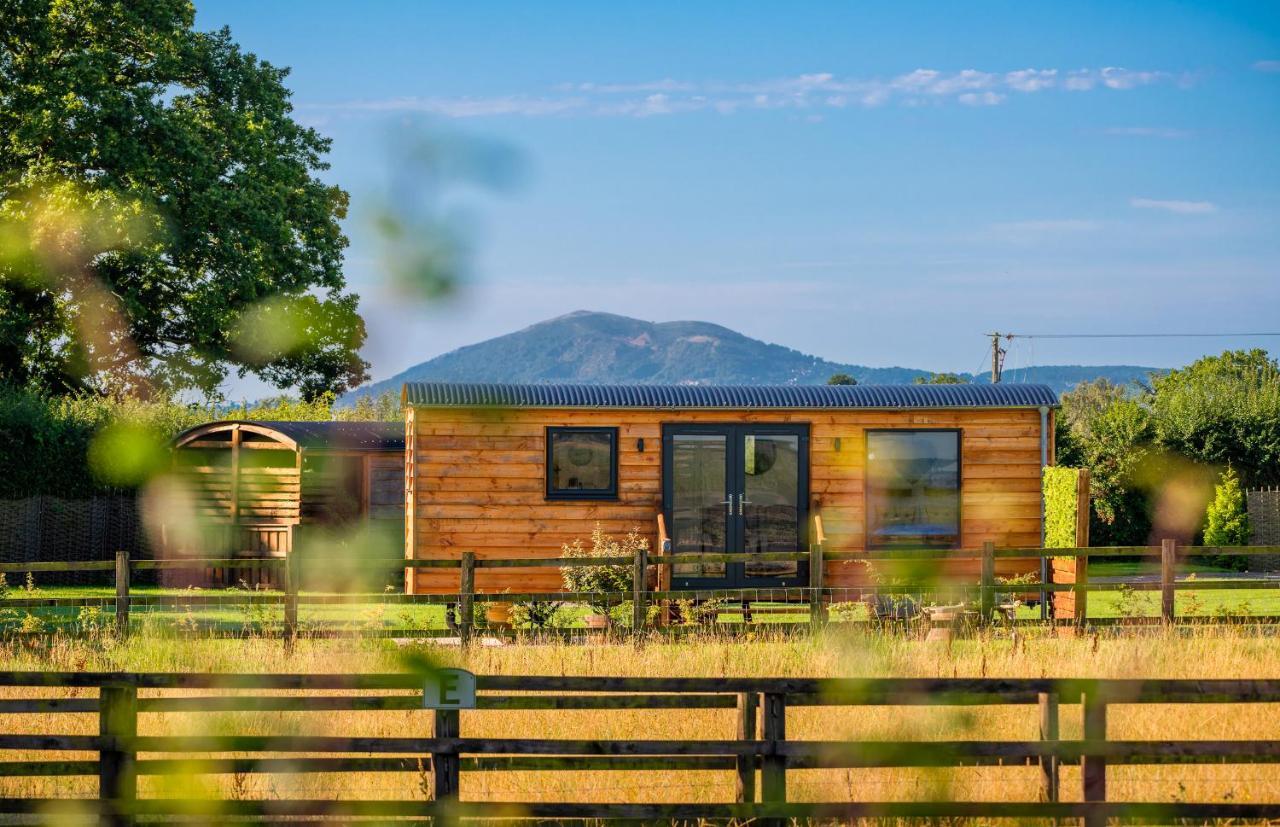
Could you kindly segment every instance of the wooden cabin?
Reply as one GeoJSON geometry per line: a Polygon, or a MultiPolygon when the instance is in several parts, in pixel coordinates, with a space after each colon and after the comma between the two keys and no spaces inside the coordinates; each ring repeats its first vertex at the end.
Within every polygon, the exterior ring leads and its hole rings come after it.
{"type": "MultiPolygon", "coordinates": [[[[394,422],[283,421],[279,422],[223,421],[199,425],[180,434],[173,442],[173,467],[184,486],[205,529],[202,549],[175,548],[166,530],[166,554],[194,553],[250,559],[288,555],[297,545],[300,533],[310,527],[337,529],[363,523],[388,524],[399,538],[404,521],[404,424],[394,422]]],[[[229,577],[215,573],[209,579],[223,582],[229,577]]]]}
{"type": "MultiPolygon", "coordinates": [[[[874,386],[657,386],[505,385],[410,383],[402,388],[406,414],[407,556],[412,559],[453,558],[470,549],[480,557],[560,556],[562,545],[579,538],[587,543],[596,524],[612,535],[638,530],[658,549],[658,514],[663,516],[674,553],[798,551],[808,549],[814,515],[821,514],[829,551],[899,548],[974,549],[991,540],[1001,547],[1037,547],[1042,539],[1041,467],[1051,459],[1055,394],[1048,386],[1025,384],[874,386]]],[[[677,565],[672,575],[674,588],[785,587],[807,584],[807,563],[677,565]]],[[[541,591],[561,588],[558,568],[480,568],[476,586],[483,591],[541,591]]],[[[423,568],[405,574],[409,593],[456,592],[457,571],[423,568]]],[[[865,582],[867,566],[832,562],[827,567],[826,584],[835,587],[865,582]]],[[[1000,560],[1001,572],[1033,570],[1039,563],[1000,560]]]]}

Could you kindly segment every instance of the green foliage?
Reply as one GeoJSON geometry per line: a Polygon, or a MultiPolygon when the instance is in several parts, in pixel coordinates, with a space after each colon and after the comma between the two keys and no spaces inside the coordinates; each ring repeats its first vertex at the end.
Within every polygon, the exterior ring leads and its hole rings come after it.
{"type": "Polygon", "coordinates": [[[1204,544],[1208,546],[1237,546],[1248,545],[1250,541],[1250,525],[1245,496],[1238,476],[1232,468],[1228,468],[1215,488],[1214,498],[1207,509],[1204,536],[1204,544]]]}
{"type": "MultiPolygon", "coordinates": [[[[562,581],[565,589],[572,592],[594,593],[599,596],[591,600],[590,604],[595,611],[607,615],[611,596],[616,599],[619,593],[629,596],[632,586],[632,567],[628,565],[602,565],[598,566],[566,566],[561,568],[562,581]]],[[[633,557],[639,550],[648,550],[648,539],[634,531],[619,539],[606,534],[597,522],[591,536],[591,548],[586,548],[580,538],[562,546],[563,556],[572,558],[633,557]]]]}
{"type": "Polygon", "coordinates": [[[1058,424],[1058,462],[1090,468],[1092,492],[1091,540],[1098,545],[1129,545],[1150,540],[1152,516],[1163,501],[1166,516],[1204,507],[1204,475],[1226,466],[1234,469],[1242,486],[1280,483],[1280,368],[1264,350],[1232,351],[1200,359],[1184,368],[1150,376],[1149,385],[1129,390],[1104,381],[1083,384],[1063,395],[1058,424]]]}
{"type": "Polygon", "coordinates": [[[1076,548],[1077,503],[1077,491],[1080,469],[1061,466],[1052,466],[1044,468],[1042,483],[1045,513],[1045,548],[1076,548]]]}
{"type": "Polygon", "coordinates": [[[826,385],[841,385],[848,386],[857,385],[857,381],[850,375],[846,373],[834,373],[826,381],[826,385]]]}
{"type": "Polygon", "coordinates": [[[59,394],[90,390],[120,395],[195,389],[211,393],[230,371],[255,374],[281,387],[297,387],[306,398],[356,385],[365,378],[367,365],[357,355],[366,333],[341,273],[347,194],[319,178],[331,142],[293,120],[285,71],[239,49],[227,31],[196,32],[194,6],[187,0],[121,4],[99,0],[10,0],[0,12],[0,157],[0,381],[59,394]]]}
{"type": "Polygon", "coordinates": [[[1153,379],[1150,405],[1157,443],[1173,453],[1212,466],[1234,468],[1245,486],[1280,484],[1280,367],[1263,349],[1225,352],[1219,356],[1203,358],[1186,367],[1153,379]]]}
{"type": "Polygon", "coordinates": [[[541,630],[555,627],[562,620],[562,601],[532,601],[515,603],[511,607],[511,619],[513,628],[531,630],[541,630]]]}
{"type": "Polygon", "coordinates": [[[969,379],[954,373],[942,372],[944,373],[932,373],[926,376],[919,376],[914,379],[913,383],[919,385],[946,385],[969,384],[969,379]]]}

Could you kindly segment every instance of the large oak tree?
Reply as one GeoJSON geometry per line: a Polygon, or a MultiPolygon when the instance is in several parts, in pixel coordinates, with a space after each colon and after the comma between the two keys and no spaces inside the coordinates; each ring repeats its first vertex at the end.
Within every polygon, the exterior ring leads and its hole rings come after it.
{"type": "Polygon", "coordinates": [[[61,393],[81,389],[121,393],[155,389],[213,391],[229,372],[253,373],[280,387],[296,387],[307,397],[352,386],[365,379],[367,366],[357,354],[366,332],[341,274],[347,194],[319,179],[330,141],[294,120],[284,79],[287,73],[238,48],[227,31],[197,32],[192,4],[183,0],[0,0],[0,380],[61,393]],[[253,327],[263,323],[290,327],[265,336],[253,327]]]}

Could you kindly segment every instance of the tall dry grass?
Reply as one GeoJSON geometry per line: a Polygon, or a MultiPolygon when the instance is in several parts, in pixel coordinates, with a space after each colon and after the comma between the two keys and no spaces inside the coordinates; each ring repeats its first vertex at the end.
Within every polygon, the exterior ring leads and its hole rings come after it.
{"type": "MultiPolygon", "coordinates": [[[[629,642],[428,649],[440,661],[484,674],[672,676],[1280,678],[1280,642],[1258,630],[1222,627],[1064,639],[1047,630],[934,644],[896,635],[832,632],[812,637],[768,637],[746,641],[711,636],[678,642],[654,640],[638,649],[629,642]]],[[[375,642],[301,641],[288,656],[275,640],[189,640],[149,638],[120,643],[105,638],[94,641],[59,639],[38,648],[11,643],[0,649],[0,669],[79,670],[348,672],[400,670],[405,654],[422,648],[375,642]]],[[[941,740],[1036,739],[1038,718],[1035,707],[914,707],[796,708],[787,712],[790,739],[941,740]]],[[[661,801],[732,801],[734,782],[730,772],[667,772],[499,772],[463,774],[462,795],[468,800],[661,801]]],[[[788,796],[794,800],[910,800],[933,796],[993,800],[1036,800],[1038,770],[1024,767],[792,771],[788,796]]],[[[464,712],[461,731],[468,736],[586,738],[733,738],[733,710],[464,712]]],[[[351,736],[428,736],[431,731],[429,712],[150,714],[141,717],[143,734],[239,733],[248,734],[303,733],[351,736]]],[[[142,779],[143,795],[213,795],[237,798],[284,797],[421,798],[427,785],[419,773],[387,774],[202,776],[142,779]]],[[[1280,767],[1248,766],[1114,767],[1109,770],[1109,797],[1116,800],[1280,801],[1280,767]]],[[[1110,716],[1109,736],[1137,740],[1280,738],[1280,705],[1163,705],[1114,707],[1110,716]]],[[[13,715],[0,720],[5,731],[90,734],[96,730],[96,715],[13,715]]],[[[0,796],[96,795],[94,779],[27,780],[0,778],[0,796]]],[[[1063,738],[1080,737],[1078,707],[1063,706],[1063,738]]],[[[1063,769],[1064,800],[1078,800],[1080,783],[1076,769],[1063,769]]],[[[4,696],[46,697],[74,690],[6,690],[4,696]]]]}

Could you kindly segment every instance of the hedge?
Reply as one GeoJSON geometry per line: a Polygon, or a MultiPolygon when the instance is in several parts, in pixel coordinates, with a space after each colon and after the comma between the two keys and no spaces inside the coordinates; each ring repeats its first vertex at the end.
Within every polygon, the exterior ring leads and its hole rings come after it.
{"type": "Polygon", "coordinates": [[[1042,481],[1045,512],[1045,534],[1044,547],[1049,548],[1076,548],[1077,505],[1078,507],[1077,490],[1080,469],[1058,466],[1050,466],[1043,469],[1042,481]]]}

